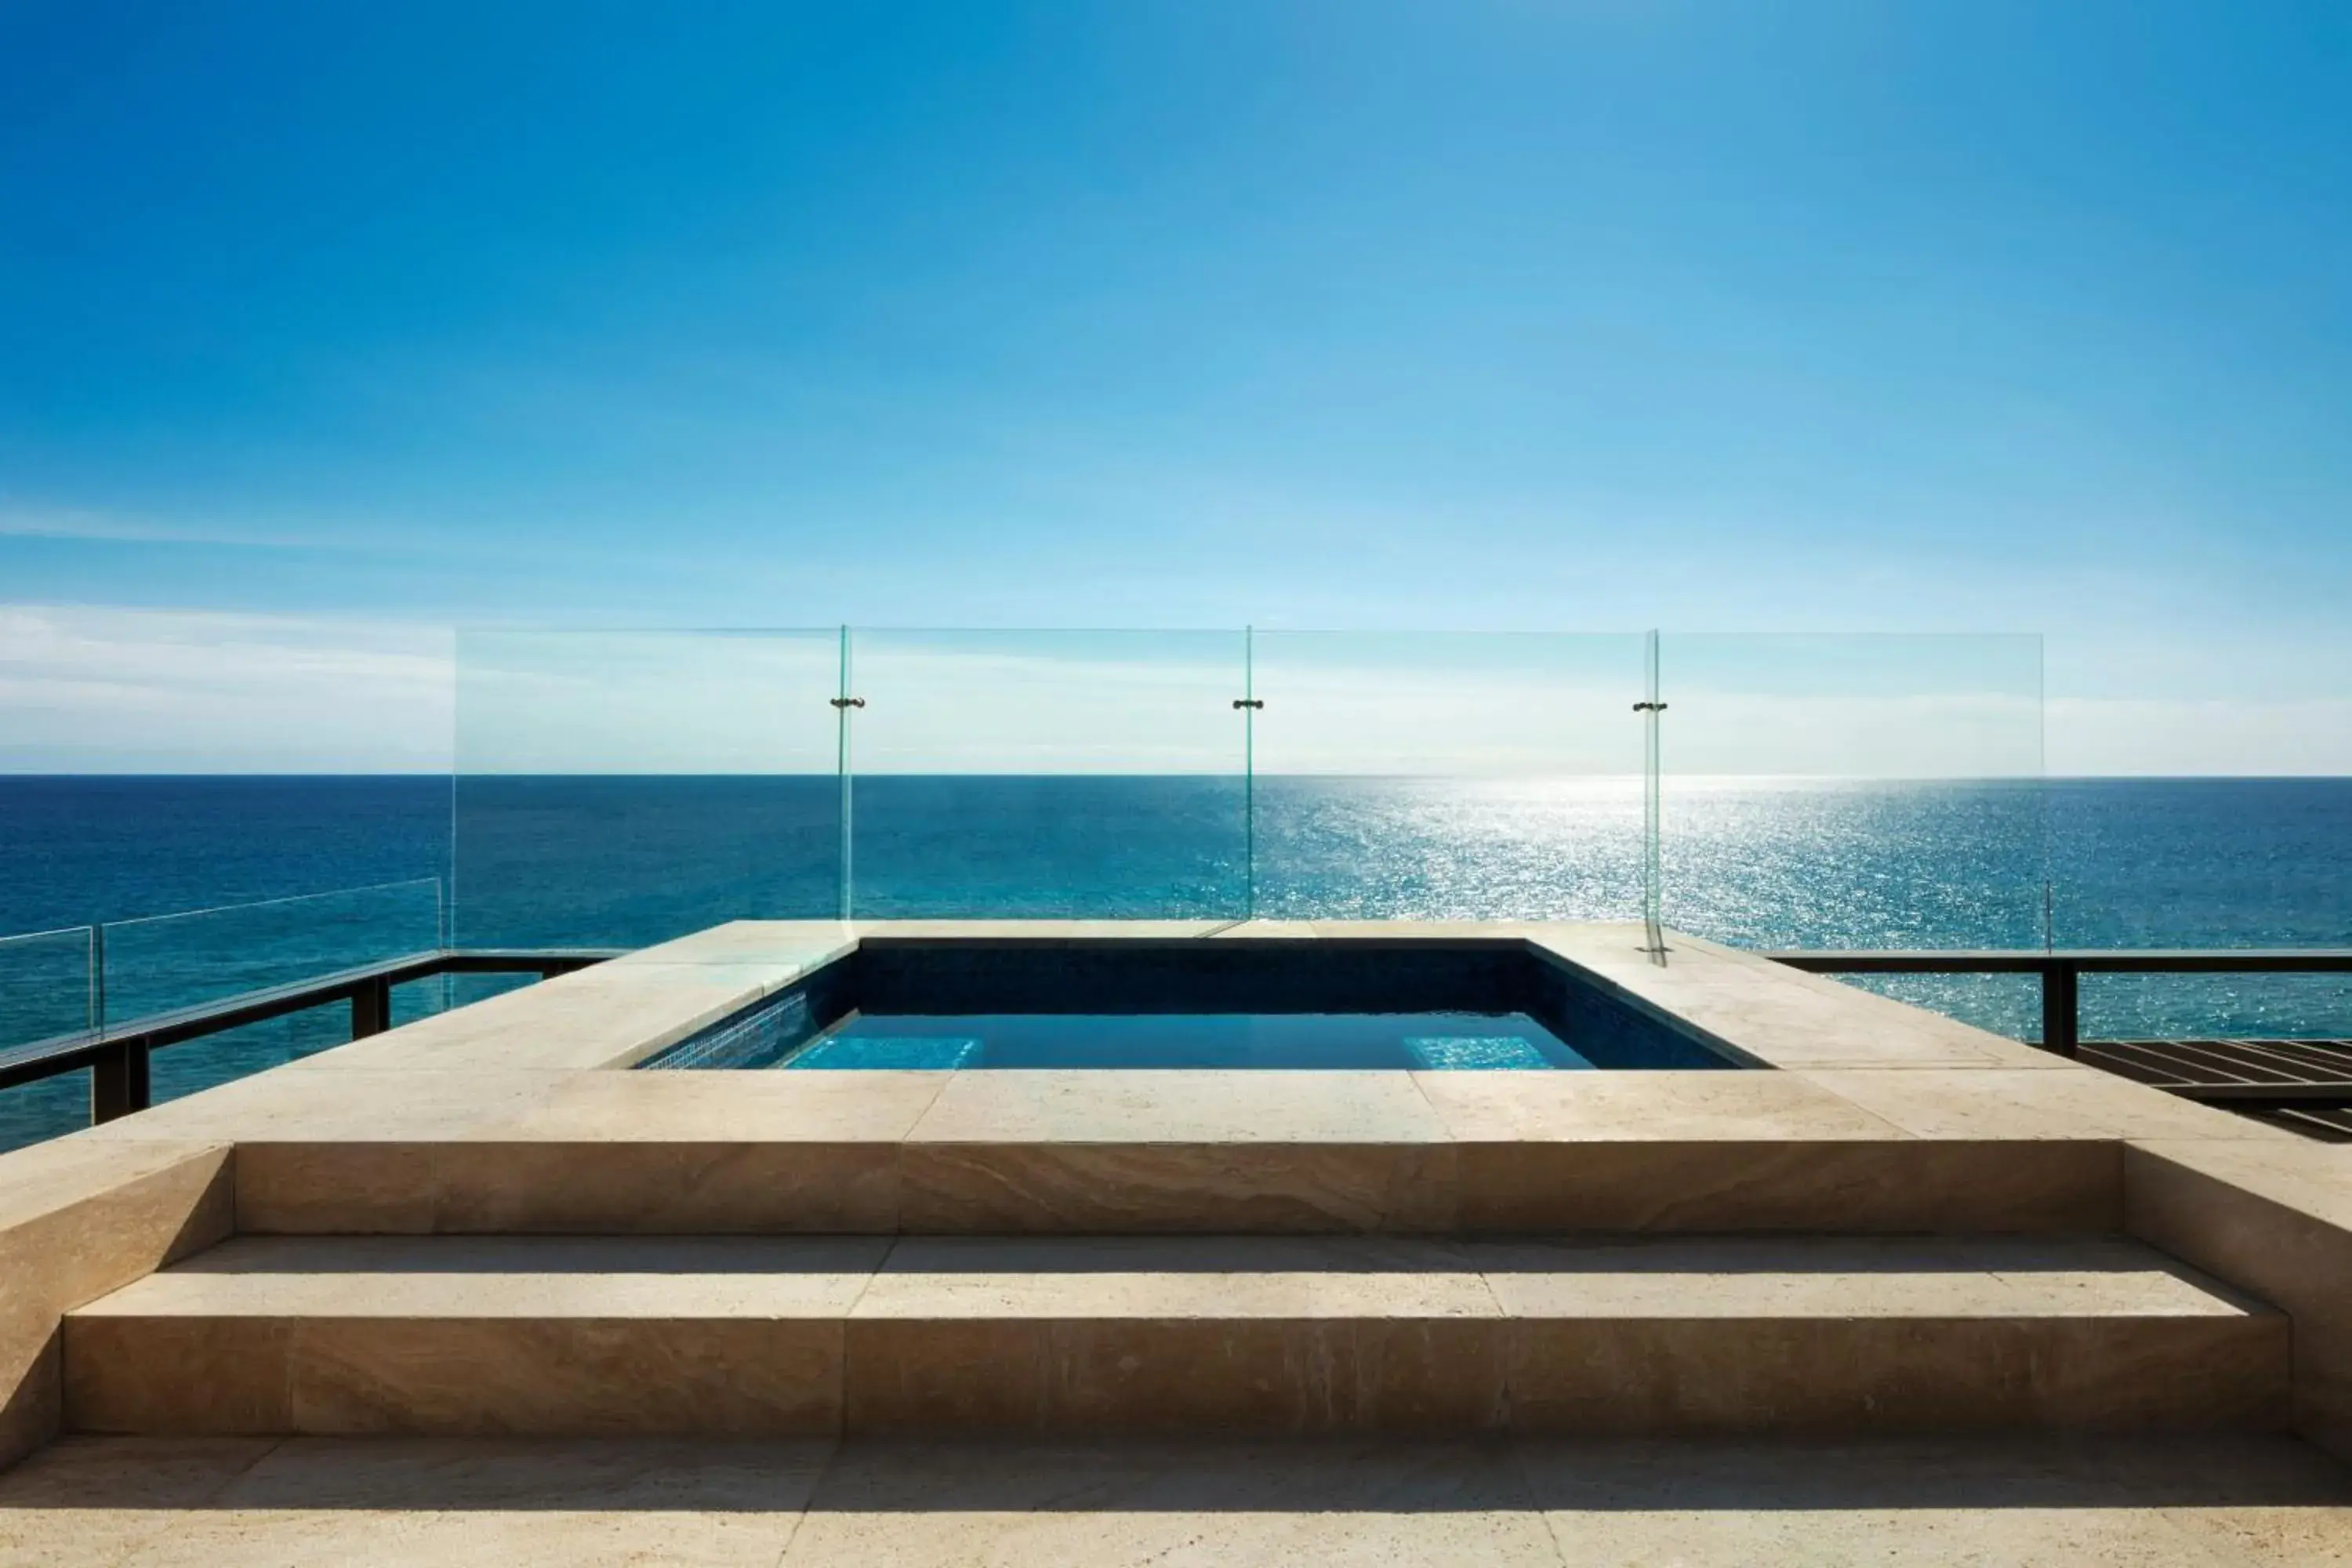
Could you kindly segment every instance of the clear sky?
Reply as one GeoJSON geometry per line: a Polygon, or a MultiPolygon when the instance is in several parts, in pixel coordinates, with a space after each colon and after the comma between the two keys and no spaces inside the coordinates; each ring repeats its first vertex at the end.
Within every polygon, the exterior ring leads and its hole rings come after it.
{"type": "Polygon", "coordinates": [[[430,682],[448,623],[1641,628],[2043,632],[2057,771],[2352,771],[2352,5],[2320,2],[1492,0],[1381,4],[356,5],[0,4],[0,763],[38,764],[199,683],[231,714],[300,647],[328,679],[430,682]]]}

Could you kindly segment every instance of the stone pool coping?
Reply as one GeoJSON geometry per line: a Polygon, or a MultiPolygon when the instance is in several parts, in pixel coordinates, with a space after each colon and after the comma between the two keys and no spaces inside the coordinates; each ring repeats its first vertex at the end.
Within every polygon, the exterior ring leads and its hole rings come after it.
{"type": "Polygon", "coordinates": [[[1275,1229],[2016,1229],[2126,1231],[2291,1313],[2298,1430],[2352,1458],[2352,1146],[2322,1145],[1751,954],[1674,933],[1663,967],[1642,952],[1638,927],[1527,922],[733,921],[0,1158],[0,1465],[58,1431],[59,1315],[235,1232],[575,1230],[621,1215],[644,1230],[1159,1228],[1175,1216],[1106,1197],[1088,1171],[1225,1182],[1227,1212],[1275,1229]],[[1777,1070],[1423,1073],[1034,1071],[632,1074],[622,1069],[848,951],[864,936],[1319,941],[1507,940],[1527,942],[1643,1005],[1675,1015],[1777,1070]],[[744,1207],[761,1191],[789,1208],[744,1207]]]}

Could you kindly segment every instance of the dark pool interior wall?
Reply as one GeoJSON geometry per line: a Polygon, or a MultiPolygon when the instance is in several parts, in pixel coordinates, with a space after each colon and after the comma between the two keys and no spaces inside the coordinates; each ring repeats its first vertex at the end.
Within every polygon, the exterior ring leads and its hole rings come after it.
{"type": "Polygon", "coordinates": [[[1109,940],[866,938],[856,949],[796,984],[685,1039],[642,1065],[657,1068],[766,1067],[854,1010],[878,1015],[1363,1013],[1525,1013],[1601,1068],[1716,1069],[1756,1065],[1735,1048],[1522,942],[1505,941],[1109,940]]]}

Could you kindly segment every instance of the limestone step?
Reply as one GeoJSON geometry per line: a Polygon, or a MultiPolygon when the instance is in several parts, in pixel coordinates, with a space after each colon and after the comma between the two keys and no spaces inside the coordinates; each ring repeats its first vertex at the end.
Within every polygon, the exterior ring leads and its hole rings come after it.
{"type": "Polygon", "coordinates": [[[75,1310],[63,1324],[66,1423],[79,1431],[163,1434],[804,1434],[957,1430],[1363,1431],[1629,1433],[2283,1428],[2288,1416],[2288,1321],[2145,1248],[2116,1239],[1766,1237],[1445,1243],[1379,1237],[239,1237],[75,1310]]]}

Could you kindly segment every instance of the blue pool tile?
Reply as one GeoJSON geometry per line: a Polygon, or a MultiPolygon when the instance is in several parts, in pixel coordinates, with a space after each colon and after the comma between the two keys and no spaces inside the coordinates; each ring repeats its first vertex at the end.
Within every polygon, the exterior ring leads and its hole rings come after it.
{"type": "Polygon", "coordinates": [[[823,1040],[806,1048],[785,1064],[788,1068],[834,1069],[950,1070],[974,1065],[983,1044],[979,1038],[943,1037],[886,1037],[852,1035],[823,1040]]]}

